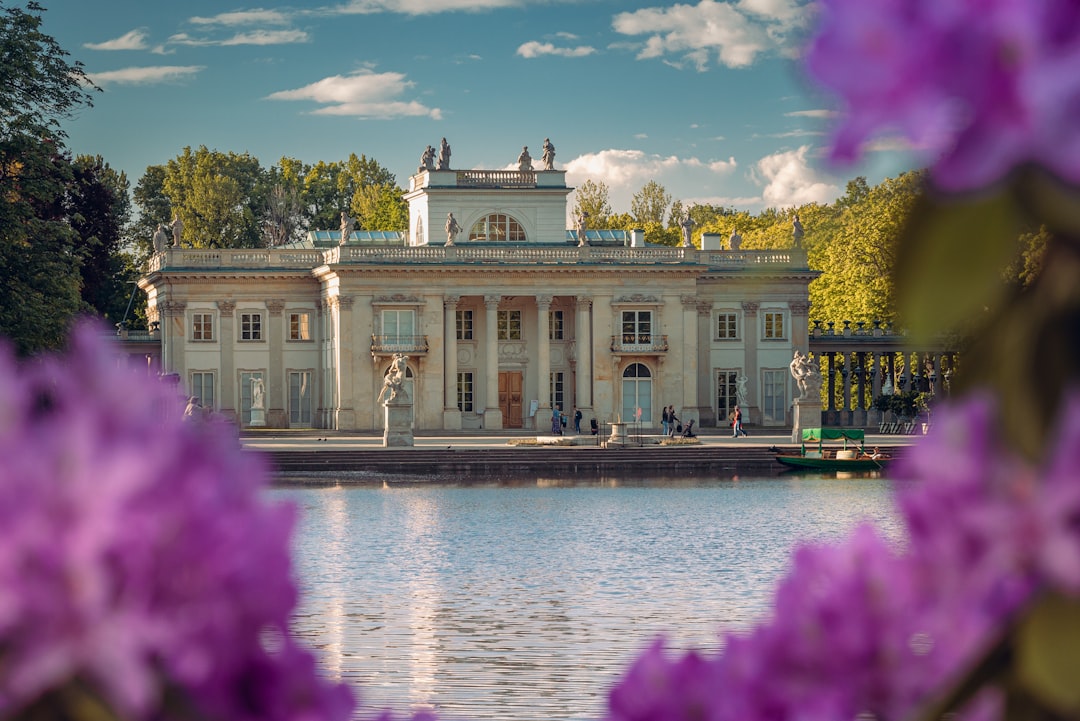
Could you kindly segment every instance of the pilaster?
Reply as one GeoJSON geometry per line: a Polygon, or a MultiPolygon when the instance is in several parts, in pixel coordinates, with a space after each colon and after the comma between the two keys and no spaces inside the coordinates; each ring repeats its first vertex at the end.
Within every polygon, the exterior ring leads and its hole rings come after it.
{"type": "Polygon", "coordinates": [[[486,386],[483,428],[489,430],[500,430],[503,426],[501,408],[499,404],[498,382],[499,376],[497,311],[501,295],[486,295],[484,299],[485,305],[485,360],[486,386]]]}
{"type": "Polygon", "coordinates": [[[219,408],[222,414],[233,419],[237,418],[236,409],[237,393],[235,371],[235,337],[234,314],[236,303],[232,300],[219,300],[217,304],[219,315],[219,335],[218,339],[220,351],[219,408]]]}
{"type": "Polygon", "coordinates": [[[443,300],[443,376],[444,389],[443,430],[460,430],[462,426],[461,411],[457,404],[457,337],[456,316],[457,306],[460,299],[459,295],[444,295],[443,300]]]}
{"type": "Polygon", "coordinates": [[[268,328],[269,356],[267,361],[268,371],[266,406],[267,410],[266,417],[267,426],[273,428],[288,428],[288,419],[285,409],[285,400],[286,396],[283,364],[284,350],[284,326],[282,318],[285,303],[284,299],[272,299],[266,301],[269,318],[268,328]]]}

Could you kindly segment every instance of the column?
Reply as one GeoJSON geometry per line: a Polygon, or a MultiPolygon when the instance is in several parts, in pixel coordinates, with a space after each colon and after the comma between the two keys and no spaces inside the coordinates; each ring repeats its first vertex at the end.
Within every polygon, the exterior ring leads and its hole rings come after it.
{"type": "Polygon", "coordinates": [[[163,348],[162,359],[162,373],[179,373],[182,383],[185,382],[186,368],[185,358],[186,352],[186,303],[177,301],[165,301],[161,308],[165,319],[162,325],[163,348]]]}
{"type": "Polygon", "coordinates": [[[809,327],[808,314],[810,306],[809,301],[792,301],[788,303],[791,320],[791,335],[793,350],[798,350],[805,355],[809,355],[809,327]]]}
{"type": "Polygon", "coordinates": [[[236,303],[231,300],[216,301],[219,312],[220,323],[218,341],[221,349],[220,354],[220,362],[219,395],[218,402],[220,412],[231,420],[236,420],[236,379],[235,374],[234,341],[235,337],[234,314],[236,303]]]}
{"type": "Polygon", "coordinates": [[[498,392],[499,371],[497,309],[502,296],[496,295],[485,295],[485,316],[486,360],[485,364],[486,382],[485,404],[483,424],[484,429],[495,430],[502,429],[503,424],[498,392]]]}
{"type": "Polygon", "coordinates": [[[843,412],[841,415],[840,425],[852,425],[851,394],[853,377],[852,368],[852,353],[846,350],[843,355],[844,362],[844,366],[841,372],[843,383],[843,412]]]}
{"type": "Polygon", "coordinates": [[[354,430],[356,426],[355,391],[354,369],[350,344],[345,342],[342,334],[352,328],[352,318],[353,298],[349,296],[338,296],[330,300],[336,300],[336,322],[333,327],[337,364],[338,403],[335,409],[335,429],[340,430],[354,430]]]}
{"type": "Polygon", "coordinates": [[[698,372],[698,356],[697,349],[701,342],[698,333],[697,310],[698,300],[696,296],[684,295],[680,297],[682,309],[682,372],[683,376],[682,421],[684,425],[693,418],[699,427],[702,421],[701,402],[699,395],[698,372]]]}
{"type": "Polygon", "coordinates": [[[461,412],[457,404],[457,334],[456,317],[457,305],[460,298],[456,295],[446,295],[443,299],[443,316],[444,389],[443,430],[461,430],[461,412]]]}
{"type": "Polygon", "coordinates": [[[285,302],[281,299],[266,300],[269,318],[267,331],[269,350],[267,362],[266,397],[266,418],[267,426],[273,428],[288,428],[285,406],[286,391],[283,366],[284,354],[284,324],[282,318],[285,302]]]}
{"type": "Polygon", "coordinates": [[[541,429],[541,421],[551,417],[550,374],[549,312],[552,300],[552,295],[539,295],[535,297],[537,309],[537,364],[538,386],[537,390],[538,406],[538,411],[534,419],[534,429],[541,429]]]}
{"type": "Polygon", "coordinates": [[[594,417],[592,394],[592,378],[591,315],[592,301],[590,297],[584,296],[576,296],[575,338],[576,361],[575,384],[575,396],[576,404],[583,414],[583,428],[587,426],[589,418],[594,417]]]}
{"type": "Polygon", "coordinates": [[[699,423],[703,426],[715,426],[718,420],[715,416],[712,380],[711,343],[713,337],[712,320],[712,302],[699,302],[696,307],[697,321],[697,376],[699,400],[699,423]]]}
{"type": "Polygon", "coordinates": [[[858,426],[866,426],[866,352],[856,352],[856,358],[857,396],[855,407],[856,411],[853,425],[858,426]]]}
{"type": "Polygon", "coordinates": [[[757,324],[757,314],[760,304],[756,302],[743,302],[742,306],[743,314],[743,330],[745,366],[744,373],[748,377],[747,388],[747,395],[751,405],[744,412],[745,422],[751,424],[760,424],[762,419],[761,402],[761,395],[757,387],[760,376],[757,354],[757,341],[759,333],[759,328],[757,324]]]}

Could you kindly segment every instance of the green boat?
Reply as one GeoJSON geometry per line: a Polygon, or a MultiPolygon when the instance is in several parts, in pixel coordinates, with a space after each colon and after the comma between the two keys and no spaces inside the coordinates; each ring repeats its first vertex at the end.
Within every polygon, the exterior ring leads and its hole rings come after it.
{"type": "Polygon", "coordinates": [[[775,457],[778,462],[788,467],[809,470],[834,471],[875,471],[884,469],[892,459],[875,451],[868,454],[865,450],[865,434],[862,429],[844,428],[808,428],[802,430],[802,445],[800,451],[794,452],[778,451],[775,457]],[[841,441],[843,445],[837,449],[824,446],[825,441],[841,441]],[[849,447],[849,441],[858,443],[856,447],[849,447]]]}

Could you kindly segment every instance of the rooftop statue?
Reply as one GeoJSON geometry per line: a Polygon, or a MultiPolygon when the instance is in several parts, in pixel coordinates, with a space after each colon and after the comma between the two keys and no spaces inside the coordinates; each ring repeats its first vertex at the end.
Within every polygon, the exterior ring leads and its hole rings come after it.
{"type": "Polygon", "coordinates": [[[729,249],[733,251],[741,249],[740,248],[742,240],[742,236],[738,233],[737,229],[733,229],[731,234],[729,237],[729,249]]]}
{"type": "Polygon", "coordinates": [[[437,170],[449,170],[450,166],[451,148],[444,136],[441,141],[437,166],[437,170]]]}
{"type": "Polygon", "coordinates": [[[519,171],[533,171],[532,160],[528,150],[527,146],[523,146],[523,149],[519,156],[517,161],[518,163],[519,171]]]}
{"type": "Polygon", "coordinates": [[[155,232],[153,235],[153,247],[155,253],[163,252],[168,244],[168,236],[165,231],[164,224],[159,223],[155,232]]]}
{"type": "Polygon", "coordinates": [[[683,240],[683,248],[693,248],[692,237],[692,227],[697,224],[695,222],[690,216],[688,212],[683,220],[678,223],[682,230],[683,240]]]}
{"type": "Polygon", "coordinates": [[[445,246],[453,246],[458,235],[462,230],[456,218],[454,217],[452,212],[448,212],[445,228],[447,236],[445,246]]]}
{"type": "Polygon", "coordinates": [[[583,211],[578,216],[576,222],[576,231],[578,242],[578,246],[582,247],[586,245],[587,218],[590,216],[587,212],[583,211]]]}
{"type": "Polygon", "coordinates": [[[345,211],[342,211],[340,228],[341,232],[340,244],[345,245],[352,233],[355,226],[355,218],[350,217],[345,211]]]}
{"type": "Polygon", "coordinates": [[[542,159],[544,170],[554,170],[555,147],[548,138],[544,139],[542,159]]]}
{"type": "Polygon", "coordinates": [[[435,170],[434,162],[435,152],[431,145],[428,145],[422,154],[419,167],[417,172],[422,172],[425,170],[435,170]]]}
{"type": "Polygon", "coordinates": [[[804,235],[804,229],[800,221],[798,214],[796,213],[794,217],[792,225],[793,227],[793,236],[794,242],[793,244],[796,248],[801,246],[801,241],[804,235]]]}

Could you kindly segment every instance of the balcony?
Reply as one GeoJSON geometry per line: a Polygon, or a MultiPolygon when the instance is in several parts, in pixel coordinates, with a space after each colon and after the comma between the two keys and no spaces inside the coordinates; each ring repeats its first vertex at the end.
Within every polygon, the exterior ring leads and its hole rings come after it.
{"type": "Polygon", "coordinates": [[[416,355],[426,355],[430,349],[426,335],[372,335],[371,351],[373,356],[390,356],[395,354],[416,355]]]}
{"type": "Polygon", "coordinates": [[[650,334],[623,334],[611,337],[611,352],[615,355],[658,355],[668,353],[668,340],[666,335],[657,336],[650,334]]]}

